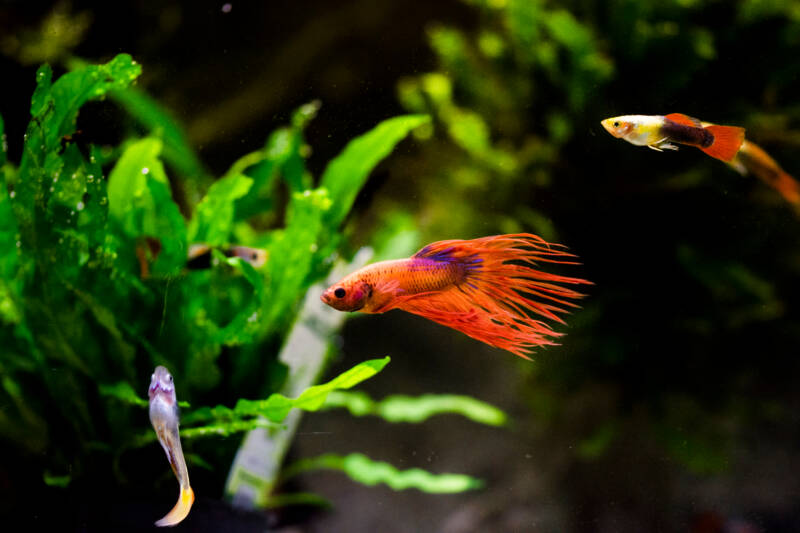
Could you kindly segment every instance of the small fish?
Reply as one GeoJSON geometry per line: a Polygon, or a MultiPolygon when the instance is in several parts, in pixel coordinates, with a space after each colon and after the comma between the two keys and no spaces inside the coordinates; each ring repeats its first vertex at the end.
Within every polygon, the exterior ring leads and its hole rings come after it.
{"type": "Polygon", "coordinates": [[[423,248],[410,258],[375,263],[352,273],[325,290],[321,297],[323,302],[340,311],[380,313],[393,309],[402,309],[457,330],[485,343],[511,352],[524,358],[536,346],[556,344],[551,339],[562,336],[535,315],[564,323],[557,313],[567,312],[563,307],[578,307],[569,300],[584,297],[580,293],[558,284],[591,284],[585,280],[546,273],[535,268],[539,262],[573,264],[573,255],[563,250],[561,245],[548,243],[539,237],[531,234],[512,234],[486,237],[472,240],[451,240],[435,242],[423,248]]]}
{"type": "Polygon", "coordinates": [[[151,422],[180,486],[180,493],[177,503],[169,513],[155,523],[156,526],[174,526],[186,518],[194,501],[194,494],[190,485],[187,467],[183,454],[179,434],[179,414],[173,378],[167,369],[163,366],[158,366],[152,375],[149,390],[149,412],[151,422]]]}
{"type": "Polygon", "coordinates": [[[744,140],[744,128],[709,124],[680,113],[675,113],[664,116],[636,115],[627,115],[609,118],[601,121],[601,125],[614,137],[623,139],[636,146],[646,146],[657,151],[679,149],[674,143],[695,146],[712,157],[728,162],[732,160],[740,148],[744,140]]]}
{"type": "MultiPolygon", "coordinates": [[[[218,249],[227,257],[238,257],[247,262],[255,268],[260,268],[267,262],[267,250],[237,245],[232,246],[224,247],[218,249]]],[[[198,243],[189,246],[187,257],[187,267],[190,269],[205,269],[211,267],[211,253],[212,247],[206,244],[198,243]]]]}

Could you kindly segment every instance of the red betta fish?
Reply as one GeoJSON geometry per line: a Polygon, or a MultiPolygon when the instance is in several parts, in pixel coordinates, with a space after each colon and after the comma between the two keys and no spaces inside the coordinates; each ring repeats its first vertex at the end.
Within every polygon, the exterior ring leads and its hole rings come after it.
{"type": "Polygon", "coordinates": [[[546,273],[535,268],[539,262],[567,264],[578,264],[571,260],[574,256],[557,244],[550,244],[533,234],[509,234],[466,240],[451,240],[435,242],[423,248],[410,258],[375,263],[350,274],[324,291],[321,297],[323,302],[340,311],[380,313],[393,309],[402,309],[460,331],[473,338],[523,357],[537,346],[555,344],[552,339],[560,335],[538,316],[564,323],[558,314],[566,312],[565,307],[577,307],[571,300],[580,298],[584,295],[561,285],[591,284],[585,280],[546,273]]]}

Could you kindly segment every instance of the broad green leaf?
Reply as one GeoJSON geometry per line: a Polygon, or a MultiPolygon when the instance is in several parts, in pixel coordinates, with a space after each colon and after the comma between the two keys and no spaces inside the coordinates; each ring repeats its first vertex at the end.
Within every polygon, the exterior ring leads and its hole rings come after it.
{"type": "Polygon", "coordinates": [[[274,423],[281,423],[293,407],[308,411],[316,411],[322,406],[326,398],[331,391],[350,388],[380,372],[389,361],[389,356],[382,359],[369,360],[359,364],[326,383],[310,387],[294,399],[275,393],[265,400],[239,400],[233,409],[223,406],[217,406],[213,408],[200,408],[184,416],[184,424],[189,425],[210,420],[221,420],[255,416],[262,416],[274,423]]]}
{"type": "Polygon", "coordinates": [[[200,242],[213,246],[227,243],[233,226],[234,210],[234,201],[246,195],[253,183],[252,179],[241,174],[234,174],[216,181],[209,189],[206,195],[196,208],[188,229],[189,241],[193,243],[200,242]]]}
{"type": "Polygon", "coordinates": [[[153,272],[157,274],[176,274],[185,262],[187,249],[186,242],[186,228],[184,220],[172,198],[163,165],[159,158],[162,142],[154,138],[146,138],[138,141],[128,147],[110,174],[108,180],[108,192],[109,218],[116,222],[129,237],[145,237],[158,238],[162,248],[153,264],[153,272]]]}
{"type": "Polygon", "coordinates": [[[479,423],[496,426],[504,425],[507,421],[505,413],[496,407],[468,396],[427,394],[417,397],[398,395],[389,396],[379,402],[373,400],[365,393],[360,391],[350,392],[334,391],[329,394],[324,406],[326,408],[345,407],[354,416],[374,415],[394,423],[401,422],[418,423],[438,414],[458,414],[479,423]]]}
{"type": "Polygon", "coordinates": [[[166,184],[167,180],[162,163],[158,157],[162,146],[162,141],[155,138],[144,138],[128,146],[109,175],[107,192],[109,207],[109,216],[120,223],[127,233],[132,236],[139,236],[144,230],[141,214],[137,212],[143,210],[150,211],[154,209],[153,202],[148,190],[147,179],[156,179],[166,184]]]}
{"type": "Polygon", "coordinates": [[[339,225],[350,210],[355,199],[373,168],[392,151],[396,144],[402,140],[411,130],[430,121],[430,117],[426,115],[404,115],[385,120],[368,132],[350,141],[343,151],[328,164],[321,179],[320,186],[327,190],[333,204],[331,210],[326,216],[327,224],[335,227],[339,225]]]}
{"type": "Polygon", "coordinates": [[[109,91],[126,87],[140,74],[141,68],[128,54],[120,54],[107,64],[85,67],[63,75],[55,83],[51,83],[53,71],[46,64],[38,69],[36,76],[37,85],[31,103],[31,120],[28,126],[19,172],[20,179],[15,190],[17,197],[15,212],[20,222],[24,244],[35,246],[32,223],[38,217],[32,209],[35,203],[42,211],[49,201],[53,180],[58,178],[63,165],[59,152],[62,139],[75,132],[77,115],[81,106],[89,100],[101,98],[109,91]]]}
{"type": "Polygon", "coordinates": [[[334,454],[326,454],[315,458],[303,459],[288,467],[284,472],[283,479],[288,478],[302,472],[318,469],[329,469],[342,471],[353,480],[369,486],[384,484],[397,491],[411,489],[416,489],[424,492],[441,494],[450,493],[458,493],[479,488],[483,485],[482,481],[467,475],[459,474],[434,474],[418,468],[399,470],[387,462],[375,461],[360,453],[353,453],[345,456],[341,456],[334,454]]]}

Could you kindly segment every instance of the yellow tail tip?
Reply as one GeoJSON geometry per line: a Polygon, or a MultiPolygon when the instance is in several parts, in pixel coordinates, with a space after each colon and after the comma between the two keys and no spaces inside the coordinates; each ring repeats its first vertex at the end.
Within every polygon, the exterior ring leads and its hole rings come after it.
{"type": "Polygon", "coordinates": [[[185,519],[189,513],[194,500],[194,495],[193,491],[190,487],[186,489],[182,489],[176,504],[170,512],[162,518],[154,523],[155,525],[161,527],[168,527],[176,525],[185,519]]]}

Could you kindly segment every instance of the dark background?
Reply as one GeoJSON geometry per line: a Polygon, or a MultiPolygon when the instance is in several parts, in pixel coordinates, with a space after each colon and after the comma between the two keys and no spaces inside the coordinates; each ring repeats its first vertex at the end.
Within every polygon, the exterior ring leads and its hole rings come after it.
{"type": "MultiPolygon", "coordinates": [[[[741,125],[791,173],[798,168],[798,29],[780,12],[744,19],[742,2],[698,2],[691,8],[619,1],[562,3],[590,28],[603,53],[614,61],[614,74],[590,90],[586,104],[568,112],[572,133],[549,163],[524,167],[513,180],[486,182],[489,193],[457,187],[438,192],[438,207],[459,212],[458,221],[426,216],[434,199],[427,188],[452,164],[471,165],[440,131],[432,142],[406,142],[376,172],[359,200],[354,245],[360,244],[389,201],[414,215],[426,240],[473,237],[506,231],[502,216],[512,217],[519,204],[546,214],[556,233],[584,262],[579,274],[595,283],[581,309],[572,315],[562,346],[541,350],[532,364],[420,319],[399,312],[350,320],[342,333],[341,353],[331,375],[369,357],[392,355],[391,367],[363,387],[374,396],[431,392],[469,394],[507,410],[514,422],[509,429],[486,428],[458,418],[440,417],[421,425],[396,425],[330,412],[306,416],[295,442],[292,457],[359,451],[402,467],[420,466],[435,472],[464,472],[486,480],[486,489],[460,495],[438,496],[356,485],[336,472],[303,475],[294,487],[322,494],[334,503],[333,510],[292,509],[255,516],[235,513],[217,501],[223,486],[196,486],[199,498],[184,530],[259,530],[267,525],[289,531],[795,531],[800,529],[798,346],[800,339],[800,218],[777,193],[752,177],[742,177],[691,148],[663,155],[610,138],[599,126],[600,119],[619,114],[684,112],[705,120],[741,125]],[[654,27],[671,22],[676,28],[638,48],[632,37],[637,15],[654,27]],[[700,63],[690,50],[698,27],[713,37],[716,53],[700,63]],[[546,186],[531,185],[543,167],[549,177],[546,186]]],[[[71,13],[88,12],[89,26],[80,42],[50,59],[56,69],[70,54],[97,62],[126,51],[144,66],[140,86],[173,111],[211,172],[219,176],[238,155],[261,147],[268,132],[285,123],[295,107],[318,98],[322,111],[306,130],[314,176],[345,142],[385,118],[405,112],[396,95],[398,79],[443,68],[428,43],[426,29],[436,22],[476,35],[491,17],[464,2],[379,2],[351,1],[232,2],[229,14],[222,11],[223,2],[72,3],[71,13]]],[[[94,529],[103,515],[118,527],[149,523],[160,507],[149,501],[153,488],[143,485],[102,501],[96,488],[83,488],[64,498],[47,491],[47,499],[75,530],[94,529]]],[[[37,62],[28,64],[8,45],[0,61],[2,100],[10,158],[18,162],[37,62]]],[[[523,130],[546,135],[549,107],[563,106],[560,82],[544,79],[533,103],[516,102],[523,130]]],[[[0,3],[1,37],[33,32],[52,7],[43,3],[0,3]]],[[[102,106],[80,118],[99,140],[116,135],[113,112],[102,106]]],[[[464,107],[481,107],[457,86],[455,97],[464,107]]],[[[171,501],[173,486],[166,486],[156,501],[171,501]]],[[[538,232],[536,225],[518,221],[514,229],[538,232]]],[[[498,138],[513,136],[488,120],[498,138]]],[[[43,509],[39,522],[54,519],[43,509]]]]}

